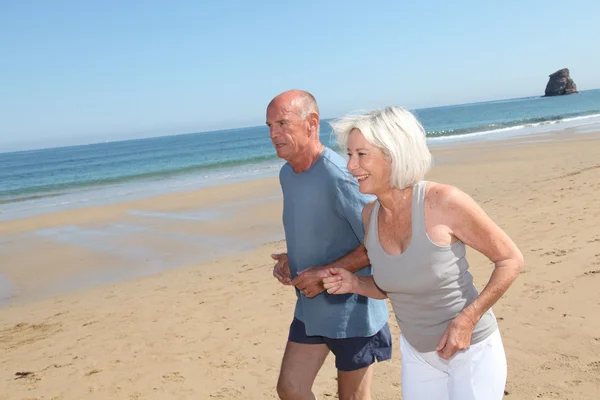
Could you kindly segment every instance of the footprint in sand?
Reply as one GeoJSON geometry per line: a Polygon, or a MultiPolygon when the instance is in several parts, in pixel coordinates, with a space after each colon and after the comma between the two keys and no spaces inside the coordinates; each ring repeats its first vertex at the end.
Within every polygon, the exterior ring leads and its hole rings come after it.
{"type": "Polygon", "coordinates": [[[91,376],[99,373],[103,370],[97,369],[92,369],[92,370],[86,373],[85,376],[91,376]]]}
{"type": "Polygon", "coordinates": [[[210,398],[219,398],[228,399],[239,398],[239,397],[242,393],[242,392],[236,389],[228,388],[221,388],[217,393],[213,393],[209,394],[210,398]]]}
{"type": "Polygon", "coordinates": [[[171,373],[164,374],[163,377],[163,382],[183,382],[187,379],[178,372],[169,372],[171,373]]]}
{"type": "Polygon", "coordinates": [[[587,366],[592,368],[595,371],[599,371],[600,373],[600,361],[595,361],[587,364],[587,366]]]}
{"type": "Polygon", "coordinates": [[[569,249],[555,249],[551,251],[548,251],[540,255],[543,256],[550,256],[561,257],[565,256],[569,253],[573,252],[581,248],[571,248],[569,249]]]}
{"type": "Polygon", "coordinates": [[[9,343],[8,349],[15,348],[33,343],[39,340],[47,338],[60,331],[61,323],[50,324],[48,323],[35,324],[23,323],[19,323],[11,327],[0,331],[0,338],[4,342],[9,343]]]}
{"type": "Polygon", "coordinates": [[[14,380],[18,380],[22,379],[28,382],[32,382],[41,380],[42,379],[33,372],[29,371],[24,371],[22,372],[17,372],[16,371],[14,380]]]}
{"type": "Polygon", "coordinates": [[[539,393],[536,397],[539,398],[559,398],[561,397],[559,393],[557,392],[550,391],[548,392],[539,393]]]}

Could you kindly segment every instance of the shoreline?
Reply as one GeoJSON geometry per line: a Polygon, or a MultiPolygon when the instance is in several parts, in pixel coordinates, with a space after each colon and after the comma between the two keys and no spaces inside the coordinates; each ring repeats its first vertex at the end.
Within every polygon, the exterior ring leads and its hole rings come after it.
{"type": "MultiPolygon", "coordinates": [[[[0,205],[0,222],[9,221],[68,210],[78,209],[132,201],[174,193],[181,193],[205,188],[239,183],[276,177],[277,173],[284,162],[275,158],[273,160],[247,166],[249,170],[236,167],[173,176],[165,181],[158,179],[133,179],[129,181],[99,186],[91,185],[76,189],[72,188],[60,193],[37,194],[33,193],[18,201],[1,200],[0,205]]],[[[428,139],[429,146],[433,151],[442,150],[448,147],[482,145],[520,140],[535,142],[538,137],[559,134],[582,134],[600,130],[600,118],[592,116],[590,122],[582,124],[579,119],[537,124],[533,126],[509,128],[461,135],[434,137],[428,139]]]]}

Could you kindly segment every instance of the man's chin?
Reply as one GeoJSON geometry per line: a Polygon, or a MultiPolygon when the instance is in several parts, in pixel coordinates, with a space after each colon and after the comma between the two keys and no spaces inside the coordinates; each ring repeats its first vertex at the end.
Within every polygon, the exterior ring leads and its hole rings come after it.
{"type": "Polygon", "coordinates": [[[280,148],[276,148],[276,153],[279,158],[286,159],[286,157],[288,154],[288,153],[285,148],[286,147],[282,147],[280,148]]]}

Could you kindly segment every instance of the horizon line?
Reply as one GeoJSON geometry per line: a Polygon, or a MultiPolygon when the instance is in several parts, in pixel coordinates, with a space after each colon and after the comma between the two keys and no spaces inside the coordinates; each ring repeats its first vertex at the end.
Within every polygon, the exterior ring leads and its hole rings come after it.
{"type": "MultiPolygon", "coordinates": [[[[152,135],[112,140],[103,140],[93,141],[85,143],[69,144],[45,147],[35,147],[16,150],[9,150],[5,151],[0,149],[0,154],[8,154],[24,152],[38,151],[74,147],[81,147],[109,143],[116,143],[140,140],[155,139],[166,137],[184,136],[188,135],[234,131],[238,130],[263,127],[261,123],[260,125],[250,125],[219,129],[215,129],[203,131],[195,131],[180,133],[173,133],[152,135]]],[[[493,100],[478,101],[430,106],[414,108],[407,108],[411,111],[424,110],[442,108],[489,103],[506,100],[515,100],[539,97],[542,98],[548,97],[543,95],[530,95],[526,96],[500,98],[493,100]]],[[[320,122],[326,122],[340,117],[335,115],[334,117],[320,118],[320,122]]],[[[589,91],[600,90],[600,88],[579,90],[576,94],[589,91]]]]}

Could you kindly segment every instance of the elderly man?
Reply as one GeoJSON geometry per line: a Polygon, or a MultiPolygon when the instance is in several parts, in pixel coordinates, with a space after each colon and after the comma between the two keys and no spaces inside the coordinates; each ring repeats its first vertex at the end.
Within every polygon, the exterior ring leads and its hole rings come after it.
{"type": "Polygon", "coordinates": [[[268,104],[266,116],[272,142],[279,157],[287,161],[280,171],[280,182],[283,193],[283,221],[288,253],[272,255],[277,261],[273,273],[283,284],[296,286],[297,301],[277,386],[280,399],[315,399],[312,390],[314,380],[330,351],[335,355],[335,362],[338,373],[338,390],[340,399],[370,400],[373,362],[391,359],[392,345],[388,324],[388,309],[385,302],[356,295],[331,295],[326,292],[318,275],[320,269],[334,266],[347,269],[359,275],[372,275],[371,267],[363,244],[364,230],[361,215],[363,207],[370,199],[359,193],[357,184],[346,169],[346,161],[337,153],[321,144],[319,137],[320,116],[316,101],[310,93],[298,90],[291,90],[278,95],[268,104]]]}

